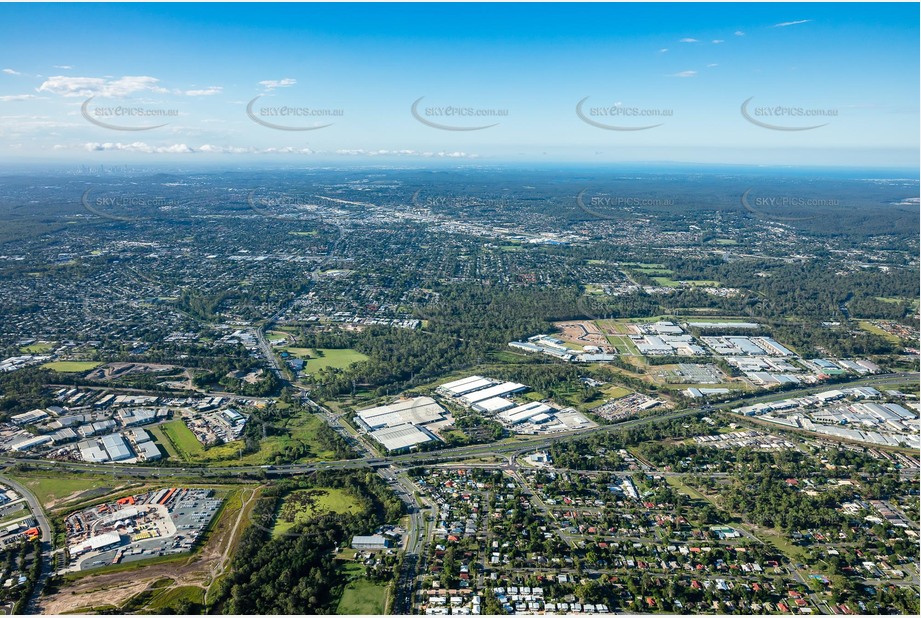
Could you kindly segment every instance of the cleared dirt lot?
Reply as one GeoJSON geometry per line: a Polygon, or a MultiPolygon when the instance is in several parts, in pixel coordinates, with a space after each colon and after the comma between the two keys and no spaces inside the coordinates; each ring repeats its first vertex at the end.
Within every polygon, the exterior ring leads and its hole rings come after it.
{"type": "Polygon", "coordinates": [[[593,321],[571,321],[567,322],[559,322],[554,325],[560,330],[559,338],[565,341],[577,344],[583,346],[587,345],[606,346],[610,345],[607,339],[597,326],[593,321]]]}

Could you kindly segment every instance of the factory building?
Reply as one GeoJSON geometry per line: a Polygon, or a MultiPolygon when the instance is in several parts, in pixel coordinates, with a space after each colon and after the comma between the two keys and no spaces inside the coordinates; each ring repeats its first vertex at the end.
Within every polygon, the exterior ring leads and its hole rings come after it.
{"type": "Polygon", "coordinates": [[[357,412],[355,419],[359,426],[368,431],[372,431],[387,427],[393,427],[406,424],[421,425],[438,421],[444,418],[445,410],[430,397],[417,397],[412,399],[398,401],[392,404],[365,409],[357,412]]]}
{"type": "Polygon", "coordinates": [[[369,435],[377,441],[389,452],[397,452],[407,450],[417,445],[437,440],[439,439],[425,428],[410,424],[405,424],[392,427],[387,427],[370,432],[369,435]]]}

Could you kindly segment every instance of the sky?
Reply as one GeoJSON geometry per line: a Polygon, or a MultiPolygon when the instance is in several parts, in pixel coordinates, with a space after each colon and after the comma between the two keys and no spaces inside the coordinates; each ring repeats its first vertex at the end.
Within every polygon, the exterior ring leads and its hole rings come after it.
{"type": "Polygon", "coordinates": [[[98,163],[283,163],[478,162],[664,162],[919,168],[919,5],[915,3],[517,4],[239,4],[0,4],[0,161],[98,163]]]}

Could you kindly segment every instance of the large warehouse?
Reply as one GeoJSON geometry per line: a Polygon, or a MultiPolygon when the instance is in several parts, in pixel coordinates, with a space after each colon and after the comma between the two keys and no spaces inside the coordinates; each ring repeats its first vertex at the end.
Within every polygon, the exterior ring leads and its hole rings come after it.
{"type": "Polygon", "coordinates": [[[392,404],[365,409],[357,412],[356,420],[360,427],[368,431],[372,431],[387,427],[394,427],[405,424],[422,425],[444,419],[445,410],[430,397],[417,397],[411,399],[398,401],[392,404]]]}
{"type": "Polygon", "coordinates": [[[440,386],[438,390],[442,393],[451,397],[457,397],[480,390],[495,384],[493,380],[488,379],[478,375],[474,375],[458,380],[446,383],[440,386]]]}
{"type": "Polygon", "coordinates": [[[506,382],[501,384],[481,390],[475,391],[469,394],[462,396],[460,400],[468,405],[472,405],[482,401],[527,390],[527,386],[518,383],[510,382],[506,382]]]}
{"type": "Polygon", "coordinates": [[[405,450],[417,445],[432,441],[437,440],[436,436],[423,427],[419,427],[411,424],[406,424],[397,426],[384,428],[370,432],[369,435],[376,440],[390,452],[405,450]]]}

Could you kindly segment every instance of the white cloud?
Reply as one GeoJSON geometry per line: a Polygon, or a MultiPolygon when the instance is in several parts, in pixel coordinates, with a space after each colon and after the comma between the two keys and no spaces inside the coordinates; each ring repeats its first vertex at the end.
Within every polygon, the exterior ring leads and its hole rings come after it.
{"type": "Polygon", "coordinates": [[[223,88],[220,86],[212,86],[204,89],[192,90],[188,90],[184,92],[185,95],[190,96],[209,96],[222,93],[223,88]]]}
{"type": "Polygon", "coordinates": [[[13,69],[9,68],[5,68],[1,70],[3,73],[11,75],[22,75],[21,73],[13,69]]]}
{"type": "Polygon", "coordinates": [[[195,151],[185,144],[175,144],[167,146],[152,146],[142,142],[135,142],[128,144],[107,142],[103,143],[92,142],[84,145],[85,150],[94,152],[109,151],[132,152],[155,154],[181,154],[192,153],[195,151]]]}
{"type": "Polygon", "coordinates": [[[692,38],[683,38],[679,40],[679,42],[684,43],[696,43],[700,42],[696,39],[692,38]]]}
{"type": "Polygon", "coordinates": [[[104,78],[82,77],[53,76],[46,79],[37,90],[41,92],[46,92],[66,97],[110,96],[115,97],[125,96],[138,92],[148,91],[160,93],[169,92],[164,88],[158,86],[159,80],[153,77],[145,76],[126,76],[113,80],[108,80],[104,78]]]}
{"type": "Polygon", "coordinates": [[[242,154],[256,152],[253,148],[226,146],[219,146],[208,144],[204,144],[196,150],[199,152],[229,154],[242,154]]]}
{"type": "Polygon", "coordinates": [[[53,67],[52,68],[64,70],[70,70],[74,68],[73,66],[69,65],[53,65],[53,67]]]}
{"type": "Polygon", "coordinates": [[[668,48],[661,48],[659,51],[659,53],[665,53],[669,51],[668,48]]]}
{"type": "Polygon", "coordinates": [[[734,36],[740,36],[738,37],[745,36],[745,32],[740,30],[738,30],[734,32],[734,36]]]}
{"type": "Polygon", "coordinates": [[[724,42],[724,40],[719,39],[716,39],[712,40],[713,45],[714,44],[720,44],[724,42]]]}
{"type": "Polygon", "coordinates": [[[19,95],[6,95],[0,96],[0,102],[19,101],[33,99],[37,98],[36,95],[30,94],[21,94],[19,95]]]}
{"type": "Polygon", "coordinates": [[[313,150],[307,147],[301,148],[297,148],[289,146],[278,148],[273,147],[262,149],[256,152],[262,154],[314,154],[313,150]]]}
{"type": "Polygon", "coordinates": [[[712,63],[710,64],[706,64],[707,68],[711,68],[719,66],[717,63],[712,63]]]}
{"type": "Polygon", "coordinates": [[[351,156],[399,156],[422,157],[430,158],[434,157],[443,158],[478,158],[478,155],[461,151],[447,152],[422,152],[407,149],[401,150],[388,150],[384,149],[378,150],[352,149],[341,149],[334,152],[335,154],[351,156]]]}
{"type": "MultiPolygon", "coordinates": [[[[480,155],[459,151],[421,152],[411,149],[391,150],[341,149],[334,151],[316,151],[306,147],[297,147],[291,146],[262,148],[227,146],[208,144],[193,148],[185,144],[177,144],[162,146],[156,146],[141,142],[126,143],[114,142],[99,143],[89,142],[78,146],[84,150],[91,152],[126,152],[150,154],[187,154],[202,153],[206,154],[297,155],[327,155],[332,154],[346,156],[381,157],[379,156],[466,159],[477,159],[480,155]]],[[[66,150],[78,147],[59,144],[52,146],[56,150],[66,150]]]]}
{"type": "Polygon", "coordinates": [[[279,80],[268,80],[260,81],[259,84],[270,90],[281,87],[287,87],[296,84],[296,80],[292,78],[286,78],[279,80]]]}
{"type": "Polygon", "coordinates": [[[685,78],[689,78],[697,76],[697,71],[691,70],[687,70],[677,73],[671,75],[674,77],[685,78]]]}
{"type": "Polygon", "coordinates": [[[810,19],[803,20],[798,20],[786,22],[782,22],[774,25],[775,28],[782,27],[786,27],[812,22],[810,21],[814,21],[810,19]]]}

